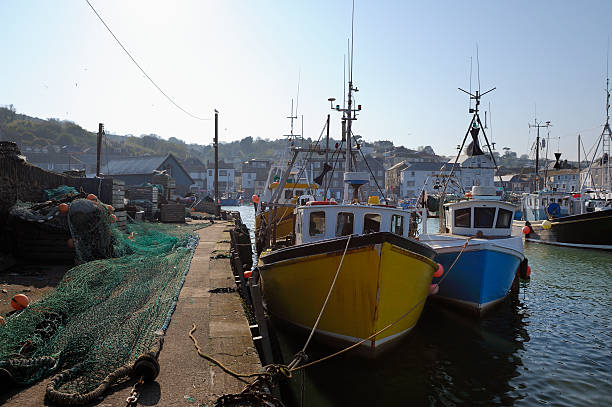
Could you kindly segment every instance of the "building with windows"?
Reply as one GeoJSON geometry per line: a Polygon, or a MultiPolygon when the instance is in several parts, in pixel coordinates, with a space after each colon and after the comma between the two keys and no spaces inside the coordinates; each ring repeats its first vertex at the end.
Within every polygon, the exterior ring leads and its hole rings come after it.
{"type": "Polygon", "coordinates": [[[174,155],[171,153],[165,156],[144,156],[122,159],[110,160],[106,165],[102,167],[102,173],[113,178],[123,180],[127,186],[134,186],[146,183],[151,183],[155,171],[164,171],[175,180],[176,186],[176,193],[182,195],[188,192],[194,181],[188,172],[174,155]]]}
{"type": "Polygon", "coordinates": [[[547,173],[547,188],[554,191],[571,193],[579,191],[579,177],[576,169],[570,169],[562,169],[551,171],[550,169],[547,173]]]}
{"type": "MultiPolygon", "coordinates": [[[[219,161],[218,168],[218,188],[220,197],[235,192],[235,170],[232,164],[226,163],[223,161],[219,161]]],[[[206,194],[210,196],[214,196],[214,185],[215,169],[214,162],[207,161],[207,177],[206,175],[207,185],[206,194]]]]}
{"type": "Polygon", "coordinates": [[[401,191],[401,173],[408,165],[405,160],[403,160],[387,169],[385,172],[385,187],[387,198],[393,201],[397,201],[402,196],[401,191]]]}
{"type": "Polygon", "coordinates": [[[242,163],[241,174],[243,197],[249,197],[254,194],[262,196],[270,169],[271,165],[270,161],[265,159],[252,159],[242,163]]]}
{"type": "MultiPolygon", "coordinates": [[[[494,186],[494,166],[490,157],[482,153],[477,144],[474,148],[471,143],[465,150],[464,154],[459,157],[452,175],[447,185],[446,193],[462,195],[471,190],[472,186],[494,186]]],[[[408,163],[406,168],[402,170],[400,178],[401,182],[400,193],[402,198],[417,198],[423,189],[426,193],[438,193],[440,188],[445,184],[453,167],[454,159],[444,164],[432,162],[422,162],[408,163]]]]}
{"type": "Polygon", "coordinates": [[[207,171],[206,167],[203,162],[199,159],[195,157],[190,157],[183,161],[183,166],[189,173],[189,174],[194,181],[194,185],[191,187],[201,191],[206,190],[207,186],[207,171]]]}
{"type": "Polygon", "coordinates": [[[533,186],[534,180],[533,175],[529,174],[507,174],[505,175],[501,175],[501,184],[499,180],[499,177],[495,176],[495,186],[502,187],[505,192],[520,193],[527,193],[531,192],[531,187],[533,186]]]}

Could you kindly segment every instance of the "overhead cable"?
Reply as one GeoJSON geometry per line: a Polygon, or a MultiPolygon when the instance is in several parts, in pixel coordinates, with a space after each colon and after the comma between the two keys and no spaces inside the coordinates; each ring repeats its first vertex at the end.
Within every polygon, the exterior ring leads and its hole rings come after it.
{"type": "Polygon", "coordinates": [[[203,118],[195,115],[191,113],[182,107],[178,104],[163,90],[156,83],[144,70],[124,46],[118,38],[113,32],[93,6],[89,0],[85,0],[90,7],[99,19],[116,41],[119,45],[132,61],[152,84],[157,88],[159,92],[163,94],[173,105],[186,114],[195,119],[200,120],[212,120],[209,118],[203,118]]]}

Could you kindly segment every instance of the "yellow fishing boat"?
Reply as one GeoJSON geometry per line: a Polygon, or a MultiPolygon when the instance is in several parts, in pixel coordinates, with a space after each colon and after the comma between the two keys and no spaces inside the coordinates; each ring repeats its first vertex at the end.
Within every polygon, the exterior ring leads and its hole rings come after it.
{"type": "Polygon", "coordinates": [[[335,205],[328,203],[311,202],[295,209],[295,245],[261,253],[259,267],[267,309],[272,315],[300,327],[312,329],[341,262],[341,268],[316,332],[319,338],[335,343],[357,343],[393,324],[381,333],[363,342],[364,347],[374,350],[407,333],[416,325],[429,292],[432,277],[438,266],[433,260],[435,253],[431,248],[409,237],[408,225],[410,213],[399,208],[370,205],[335,205]]]}
{"type": "MultiPolygon", "coordinates": [[[[362,105],[353,106],[352,94],[357,90],[349,77],[346,109],[334,104],[335,98],[329,99],[332,109],[343,113],[342,142],[346,146],[331,157],[344,155],[344,204],[299,195],[297,189],[285,186],[298,151],[328,154],[329,138],[325,150],[319,150],[318,143],[308,150],[295,148],[293,159],[279,180],[278,188],[269,201],[271,209],[278,208],[281,185],[286,192],[295,190],[295,195],[286,197],[293,199],[296,206],[289,217],[286,212],[284,219],[290,219],[294,227],[281,233],[291,233],[287,239],[279,239],[279,217],[269,218],[267,227],[260,226],[258,240],[269,244],[259,257],[258,266],[266,307],[270,314],[292,324],[309,330],[318,337],[334,343],[359,344],[364,349],[375,351],[408,333],[417,323],[430,290],[432,278],[439,265],[433,261],[436,252],[430,247],[415,240],[417,210],[407,211],[400,208],[380,204],[379,197],[370,197],[367,204],[359,204],[359,188],[375,177],[373,173],[355,171],[356,155],[359,145],[352,151],[352,124],[362,105]],[[353,194],[348,193],[352,186],[353,194]]],[[[313,179],[321,185],[330,185],[325,182],[326,173],[336,166],[325,163],[322,174],[313,179]]],[[[423,227],[426,232],[426,213],[422,213],[423,227]]],[[[326,126],[329,137],[329,117],[326,126]]]]}
{"type": "MultiPolygon", "coordinates": [[[[307,193],[315,193],[318,188],[318,184],[303,182],[286,182],[279,192],[278,201],[273,205],[268,204],[271,200],[274,193],[279,187],[279,180],[269,184],[256,213],[255,220],[255,236],[262,236],[261,229],[273,224],[276,231],[274,235],[279,240],[284,240],[291,236],[294,228],[293,212],[299,200],[304,203],[315,198],[311,195],[307,193]]],[[[260,251],[269,246],[270,242],[259,239],[256,240],[257,250],[260,251]]]]}

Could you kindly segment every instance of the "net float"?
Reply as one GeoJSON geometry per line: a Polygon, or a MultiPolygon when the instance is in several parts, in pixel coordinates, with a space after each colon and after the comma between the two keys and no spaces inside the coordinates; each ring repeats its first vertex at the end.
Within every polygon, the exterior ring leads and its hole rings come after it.
{"type": "Polygon", "coordinates": [[[66,214],[69,210],[69,205],[65,203],[61,203],[58,207],[60,213],[62,214],[66,214]]]}
{"type": "Polygon", "coordinates": [[[29,303],[29,299],[26,295],[22,294],[16,294],[16,295],[12,297],[10,303],[12,308],[16,310],[22,310],[28,307],[29,303]]]}
{"type": "Polygon", "coordinates": [[[434,272],[433,277],[439,278],[440,276],[441,278],[444,273],[444,267],[439,263],[438,262],[438,267],[436,271],[434,272]]]}

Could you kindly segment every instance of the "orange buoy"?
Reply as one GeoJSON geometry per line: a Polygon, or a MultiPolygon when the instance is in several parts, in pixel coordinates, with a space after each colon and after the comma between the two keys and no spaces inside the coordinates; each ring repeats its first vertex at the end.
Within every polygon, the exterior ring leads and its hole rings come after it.
{"type": "Polygon", "coordinates": [[[250,270],[246,271],[244,273],[244,278],[247,279],[251,277],[252,273],[252,271],[250,270]]]}
{"type": "Polygon", "coordinates": [[[439,278],[440,276],[441,278],[444,273],[444,267],[439,263],[438,262],[438,267],[436,271],[433,275],[433,277],[439,278]]]}
{"type": "Polygon", "coordinates": [[[16,294],[16,295],[12,297],[10,303],[12,308],[16,310],[22,310],[28,307],[29,303],[29,300],[27,296],[23,294],[16,294]]]}
{"type": "Polygon", "coordinates": [[[106,206],[107,208],[110,212],[114,212],[115,210],[115,209],[112,205],[108,205],[106,206]]]}
{"type": "Polygon", "coordinates": [[[63,214],[67,213],[69,210],[69,205],[65,203],[61,203],[58,207],[60,213],[63,214]]]}
{"type": "Polygon", "coordinates": [[[74,249],[74,242],[72,238],[71,238],[66,241],[68,242],[66,242],[68,247],[72,249],[73,247],[74,249]]]}
{"type": "Polygon", "coordinates": [[[97,200],[97,196],[93,194],[89,194],[87,197],[88,200],[92,200],[93,201],[97,200]]]}
{"type": "Polygon", "coordinates": [[[431,284],[429,288],[429,294],[432,295],[436,295],[439,291],[439,285],[437,284],[431,284]]]}
{"type": "Polygon", "coordinates": [[[529,225],[528,227],[527,225],[522,228],[522,233],[526,235],[530,233],[531,233],[531,229],[529,225]]]}

